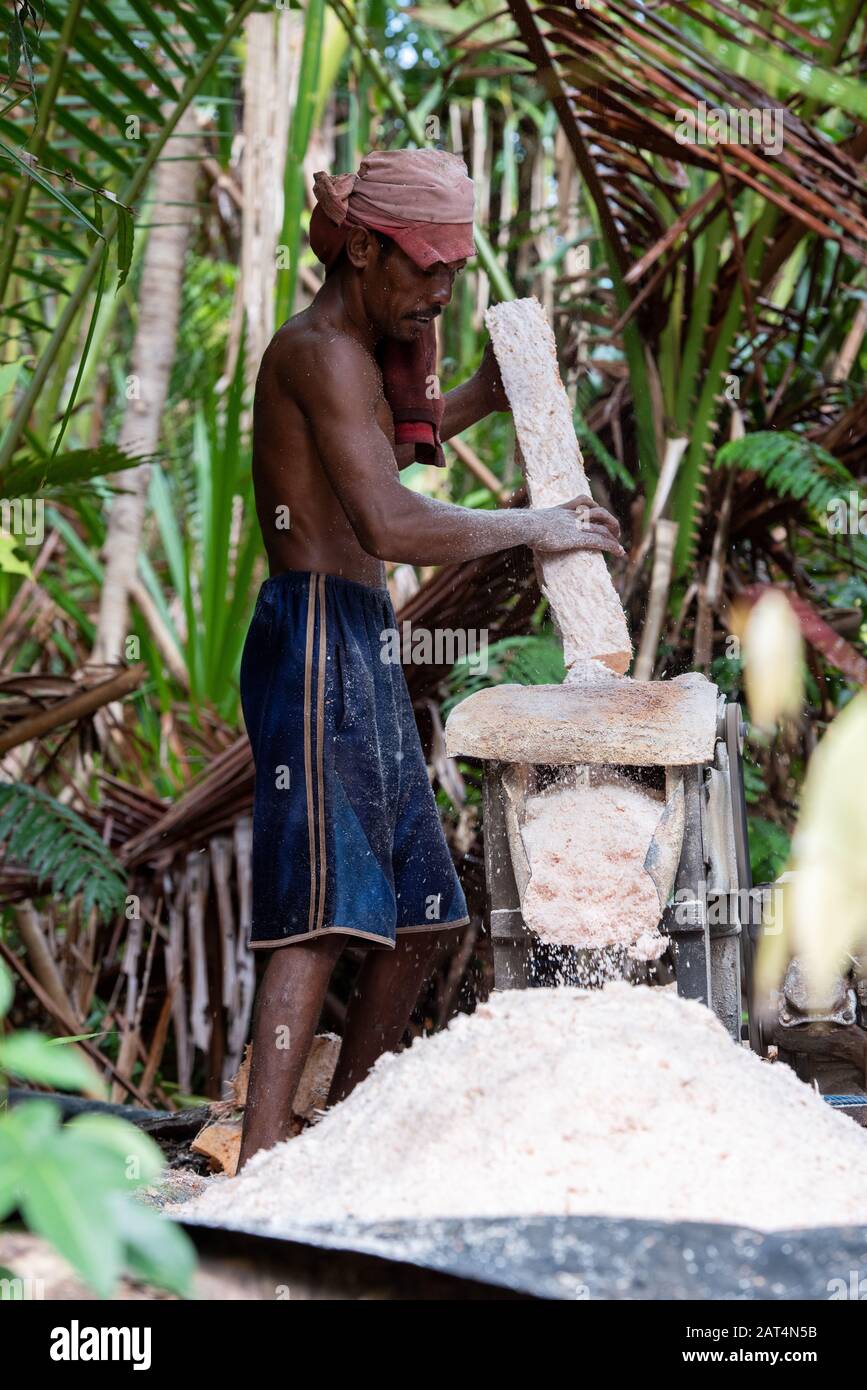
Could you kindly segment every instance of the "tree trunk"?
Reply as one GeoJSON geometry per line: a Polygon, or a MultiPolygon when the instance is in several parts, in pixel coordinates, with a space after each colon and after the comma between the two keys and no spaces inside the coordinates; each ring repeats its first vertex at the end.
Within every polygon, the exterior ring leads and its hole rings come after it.
{"type": "Polygon", "coordinates": [[[275,13],[250,14],[244,25],[247,51],[243,82],[243,195],[241,256],[226,369],[219,388],[224,390],[234,373],[240,346],[242,324],[246,324],[244,373],[248,392],[252,394],[261,359],[274,331],[274,307],[280,237],[283,215],[283,181],[292,111],[297,97],[305,14],[299,10],[280,9],[275,13]]]}
{"type": "MultiPolygon", "coordinates": [[[[154,223],[145,249],[140,290],[138,296],[139,318],[132,351],[128,389],[130,394],[119,439],[120,447],[127,452],[154,454],[158,449],[171,369],[174,361],[187,242],[198,169],[198,128],[193,110],[185,111],[156,168],[148,219],[154,223]]],[[[136,573],[151,467],[145,464],[120,474],[114,481],[123,491],[112,504],[103,554],[105,568],[93,657],[94,663],[114,663],[123,660],[128,627],[129,595],[136,573]]]]}

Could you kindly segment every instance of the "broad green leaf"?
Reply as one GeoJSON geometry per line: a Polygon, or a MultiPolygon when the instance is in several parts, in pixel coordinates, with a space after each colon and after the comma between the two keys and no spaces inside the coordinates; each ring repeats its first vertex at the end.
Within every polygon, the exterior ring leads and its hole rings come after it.
{"type": "MultiPolygon", "coordinates": [[[[67,1123],[63,1130],[63,1151],[67,1165],[86,1176],[87,1181],[103,1194],[118,1193],[131,1195],[141,1184],[141,1178],[134,1175],[141,1172],[141,1161],[138,1155],[132,1151],[135,1140],[129,1139],[125,1151],[118,1151],[112,1146],[106,1144],[101,1136],[97,1135],[93,1137],[78,1125],[78,1119],[93,1118],[89,1116],[81,1116],[67,1123]]],[[[126,1122],[118,1120],[118,1124],[125,1126],[126,1122]]]]}
{"type": "Polygon", "coordinates": [[[184,1296],[190,1293],[196,1262],[195,1249],[184,1231],[170,1220],[133,1199],[114,1196],[111,1200],[111,1211],[124,1246],[126,1266],[132,1274],[145,1281],[184,1296]]]}
{"type": "Polygon", "coordinates": [[[0,1119],[0,1223],[17,1207],[19,1186],[26,1169],[25,1149],[15,1134],[8,1132],[8,1115],[3,1115],[0,1119]]]}
{"type": "Polygon", "coordinates": [[[122,1240],[113,1223],[106,1219],[106,1194],[94,1185],[92,1176],[77,1170],[76,1165],[69,1162],[61,1134],[54,1143],[47,1145],[31,1158],[20,1200],[21,1211],[28,1228],[50,1241],[101,1297],[109,1297],[122,1270],[123,1258],[122,1240]]]}
{"type": "Polygon", "coordinates": [[[0,1118],[0,1167],[4,1159],[3,1145],[10,1144],[28,1154],[35,1152],[60,1129],[60,1111],[55,1103],[46,1099],[38,1098],[9,1108],[0,1118]]]}
{"type": "Polygon", "coordinates": [[[101,1149],[116,1161],[125,1181],[133,1187],[157,1181],[164,1167],[164,1161],[158,1145],[144,1132],[120,1117],[95,1113],[78,1116],[65,1126],[68,1134],[101,1149]]]}
{"type": "Polygon", "coordinates": [[[136,1276],[183,1295],[189,1291],[195,1260],[192,1246],[180,1228],[135,1201],[130,1188],[157,1179],[163,1165],[160,1151],[151,1139],[123,1120],[103,1115],[80,1116],[61,1128],[56,1105],[36,1100],[19,1106],[0,1118],[0,1219],[17,1204],[29,1229],[50,1240],[100,1296],[109,1297],[125,1265],[136,1276]]]}
{"type": "Polygon", "coordinates": [[[59,1133],[60,1113],[54,1102],[35,1100],[19,1104],[0,1115],[0,1221],[16,1206],[28,1174],[31,1157],[54,1140],[59,1133]]]}
{"type": "Polygon", "coordinates": [[[67,1047],[54,1047],[42,1034],[21,1031],[12,1033],[0,1039],[0,1070],[29,1081],[67,1091],[98,1091],[103,1089],[103,1083],[95,1069],[79,1052],[67,1047]]]}

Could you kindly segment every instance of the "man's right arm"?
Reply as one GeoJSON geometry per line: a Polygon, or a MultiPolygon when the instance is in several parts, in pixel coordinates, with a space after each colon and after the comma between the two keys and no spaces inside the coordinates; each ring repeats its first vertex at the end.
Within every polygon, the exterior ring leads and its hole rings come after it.
{"type": "Polygon", "coordinates": [[[561,506],[536,510],[474,510],[428,498],[402,485],[393,449],[376,418],[377,405],[382,399],[381,379],[375,361],[359,344],[345,336],[330,340],[326,350],[314,344],[302,364],[293,360],[290,380],[284,384],[306,415],[324,471],[364,551],[382,560],[417,565],[436,565],[462,561],[523,544],[541,552],[596,550],[622,555],[616,520],[586,497],[561,506]]]}

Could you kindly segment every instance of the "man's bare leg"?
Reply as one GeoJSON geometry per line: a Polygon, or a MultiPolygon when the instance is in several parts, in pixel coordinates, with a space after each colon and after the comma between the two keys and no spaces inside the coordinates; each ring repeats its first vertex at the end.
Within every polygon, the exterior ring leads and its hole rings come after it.
{"type": "Polygon", "coordinates": [[[330,934],[321,940],[276,948],[272,953],[259,988],[253,1031],[253,1050],[244,1120],[239,1170],[258,1149],[266,1149],[287,1138],[293,1100],[306,1063],[334,965],[345,943],[345,937],[330,934]]]}
{"type": "MultiPolygon", "coordinates": [[[[415,934],[398,935],[394,951],[372,950],[368,952],[349,1002],[341,1049],[327,1103],[332,1105],[345,1098],[359,1081],[363,1080],[380,1054],[395,1050],[400,1042],[422,988],[432,968],[435,952],[447,933],[426,932],[415,934]]],[[[458,930],[450,929],[447,934],[458,945],[461,935],[458,930]]]]}

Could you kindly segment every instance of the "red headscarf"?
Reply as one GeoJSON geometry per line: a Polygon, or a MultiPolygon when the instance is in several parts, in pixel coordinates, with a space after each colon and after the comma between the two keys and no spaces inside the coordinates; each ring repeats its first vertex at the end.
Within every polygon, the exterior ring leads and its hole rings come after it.
{"type": "MultiPolygon", "coordinates": [[[[314,174],[314,192],[317,202],[310,223],[310,245],[317,257],[329,267],[341,252],[349,226],[362,226],[389,236],[420,268],[470,258],[474,253],[472,222],[475,189],[462,159],[448,152],[430,149],[373,152],[362,161],[358,173],[333,176],[321,171],[314,174]]],[[[396,443],[414,443],[416,460],[444,465],[439,431],[444,405],[438,392],[431,400],[431,383],[436,377],[436,337],[433,323],[421,337],[409,344],[386,338],[378,348],[385,395],[394,417],[396,443]]]]}
{"type": "Polygon", "coordinates": [[[314,194],[318,203],[311,226],[310,241],[315,254],[327,265],[337,256],[345,238],[347,226],[360,225],[389,235],[423,270],[438,261],[448,263],[474,255],[473,231],[474,187],[462,158],[444,151],[430,149],[374,152],[364,158],[357,173],[332,176],[320,171],[314,175],[314,194]]]}

